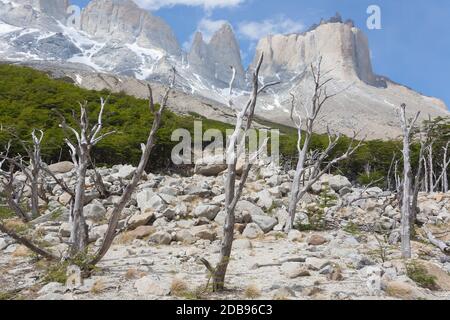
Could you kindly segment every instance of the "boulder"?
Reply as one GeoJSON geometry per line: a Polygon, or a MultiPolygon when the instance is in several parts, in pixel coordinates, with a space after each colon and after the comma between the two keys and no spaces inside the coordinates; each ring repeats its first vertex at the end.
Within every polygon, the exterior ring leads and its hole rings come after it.
{"type": "Polygon", "coordinates": [[[59,233],[61,236],[62,237],[66,237],[66,238],[70,237],[71,231],[71,224],[67,222],[65,222],[61,224],[59,229],[59,233]]]}
{"type": "Polygon", "coordinates": [[[350,188],[352,185],[350,181],[345,177],[343,176],[337,175],[335,176],[331,176],[328,181],[330,188],[335,191],[338,192],[343,188],[346,187],[350,188]]]}
{"type": "Polygon", "coordinates": [[[245,237],[251,239],[255,239],[259,237],[264,235],[264,233],[261,229],[258,224],[254,223],[248,223],[242,234],[245,237]]]}
{"type": "Polygon", "coordinates": [[[143,226],[145,225],[137,227],[135,230],[133,230],[128,232],[128,235],[135,239],[143,239],[147,237],[152,235],[152,234],[156,233],[156,228],[153,226],[143,226]]]}
{"type": "Polygon", "coordinates": [[[153,209],[155,211],[162,211],[167,208],[167,204],[166,201],[164,201],[162,197],[155,193],[150,189],[145,189],[138,193],[136,197],[137,203],[142,212],[144,212],[149,209],[153,209]]]}
{"type": "Polygon", "coordinates": [[[216,231],[209,225],[200,225],[202,226],[197,226],[191,229],[192,233],[195,237],[199,239],[213,241],[216,239],[217,235],[216,231]]]}
{"type": "Polygon", "coordinates": [[[278,223],[277,219],[275,219],[275,218],[263,215],[252,215],[252,221],[258,225],[264,233],[268,233],[268,232],[273,230],[273,229],[278,223]]]}
{"type": "Polygon", "coordinates": [[[49,165],[48,168],[52,173],[57,174],[62,174],[67,173],[73,170],[74,169],[74,165],[72,162],[66,161],[62,161],[64,162],[61,162],[49,165]]]}
{"type": "Polygon", "coordinates": [[[204,217],[212,221],[213,220],[215,219],[221,208],[217,205],[203,204],[201,204],[194,209],[193,214],[196,218],[204,217]]]}
{"type": "Polygon", "coordinates": [[[277,231],[282,231],[286,225],[287,222],[289,218],[289,213],[284,209],[278,209],[275,215],[277,219],[278,223],[275,227],[274,230],[277,231]]]}
{"type": "Polygon", "coordinates": [[[175,241],[180,242],[181,242],[184,244],[191,244],[195,243],[197,239],[196,238],[189,230],[183,229],[185,230],[178,231],[175,236],[175,241]]]}
{"type": "Polygon", "coordinates": [[[288,278],[293,279],[300,277],[305,277],[310,276],[310,272],[303,266],[300,263],[296,262],[287,262],[282,264],[281,269],[283,274],[285,274],[288,278]]]}
{"type": "Polygon", "coordinates": [[[324,244],[328,242],[328,240],[324,237],[320,235],[316,234],[313,234],[308,240],[308,244],[314,246],[319,246],[324,244]]]}
{"type": "Polygon", "coordinates": [[[288,236],[288,240],[294,242],[301,242],[303,238],[303,236],[301,232],[297,230],[293,229],[289,231],[288,236]]]}
{"type": "Polygon", "coordinates": [[[236,208],[236,213],[239,214],[247,213],[251,215],[251,216],[256,215],[263,215],[265,214],[263,210],[261,208],[254,204],[250,202],[245,200],[242,200],[238,202],[236,208]]]}
{"type": "Polygon", "coordinates": [[[5,249],[8,245],[7,241],[3,238],[0,238],[0,250],[1,250],[5,249]]]}
{"type": "Polygon", "coordinates": [[[168,281],[163,282],[155,279],[151,276],[146,276],[140,279],[139,279],[134,283],[134,287],[137,291],[139,295],[144,296],[148,295],[157,296],[166,296],[170,294],[170,286],[168,281]]]}
{"type": "Polygon", "coordinates": [[[205,176],[216,176],[227,169],[227,166],[224,161],[224,157],[223,155],[220,155],[216,156],[210,156],[204,157],[195,163],[194,173],[197,174],[205,176]]]}
{"type": "Polygon", "coordinates": [[[128,180],[132,178],[136,169],[136,168],[130,165],[123,165],[122,167],[121,165],[117,173],[113,174],[113,177],[120,179],[124,179],[128,180]]]}
{"type": "Polygon", "coordinates": [[[274,201],[270,192],[267,189],[262,191],[257,194],[258,200],[257,204],[260,207],[267,211],[267,210],[272,209],[274,202],[274,201]]]}
{"type": "Polygon", "coordinates": [[[306,259],[305,264],[306,266],[309,270],[318,271],[322,269],[329,264],[329,262],[328,260],[312,257],[310,257],[306,259]]]}
{"type": "Polygon", "coordinates": [[[149,241],[149,242],[161,245],[168,245],[172,242],[172,238],[170,234],[166,232],[160,231],[158,232],[156,232],[150,236],[149,241]]]}
{"type": "Polygon", "coordinates": [[[86,219],[91,221],[98,222],[105,219],[106,217],[106,210],[100,202],[97,202],[86,205],[83,209],[83,211],[86,219]]]}
{"type": "Polygon", "coordinates": [[[64,293],[66,289],[61,283],[55,282],[50,282],[41,288],[38,292],[38,293],[40,296],[57,293],[62,294],[64,293]]]}
{"type": "Polygon", "coordinates": [[[142,226],[147,225],[154,217],[154,213],[153,211],[148,209],[142,213],[140,212],[133,215],[132,215],[128,221],[129,228],[132,229],[142,226]]]}

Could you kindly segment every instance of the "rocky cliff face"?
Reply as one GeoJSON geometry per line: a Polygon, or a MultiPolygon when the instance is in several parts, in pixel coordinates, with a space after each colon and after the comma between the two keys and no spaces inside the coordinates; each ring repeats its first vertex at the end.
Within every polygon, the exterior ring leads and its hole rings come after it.
{"type": "Polygon", "coordinates": [[[159,18],[152,15],[148,12],[139,8],[132,0],[92,0],[82,12],[81,21],[81,30],[92,36],[94,38],[104,42],[111,39],[130,44],[135,44],[143,48],[158,48],[163,50],[170,55],[179,55],[181,50],[172,30],[164,21],[159,18]]]}
{"type": "Polygon", "coordinates": [[[63,21],[67,15],[66,11],[69,5],[69,0],[12,0],[15,2],[22,5],[31,7],[38,11],[46,14],[58,20],[63,21]]]}
{"type": "Polygon", "coordinates": [[[219,86],[227,86],[232,76],[231,65],[236,69],[236,84],[241,87],[245,85],[245,72],[242,63],[239,46],[232,28],[229,24],[224,24],[213,36],[208,44],[205,42],[201,33],[196,33],[191,50],[188,56],[188,61],[190,68],[204,78],[208,79],[213,82],[219,81],[219,86]]]}
{"type": "Polygon", "coordinates": [[[450,115],[444,103],[438,99],[426,97],[377,75],[373,72],[368,41],[365,35],[350,22],[333,21],[320,24],[303,34],[280,35],[267,36],[258,43],[255,60],[249,69],[253,69],[260,54],[264,52],[265,58],[261,71],[266,81],[279,79],[282,83],[273,91],[261,97],[259,105],[259,113],[262,117],[282,123],[290,123],[290,114],[291,92],[308,100],[313,91],[311,86],[312,80],[308,73],[310,64],[317,62],[321,56],[323,73],[327,72],[326,78],[334,79],[327,84],[328,93],[340,93],[324,106],[322,119],[319,125],[319,130],[325,130],[327,125],[344,134],[351,134],[355,130],[361,130],[373,138],[396,137],[400,134],[396,112],[396,108],[403,103],[407,104],[411,116],[418,111],[422,112],[423,119],[429,116],[450,115]],[[307,70],[306,77],[301,76],[307,70]]]}
{"type": "MultiPolygon", "coordinates": [[[[301,72],[311,63],[316,60],[319,56],[323,56],[322,67],[326,70],[332,70],[333,74],[344,80],[360,80],[371,85],[378,85],[377,78],[374,74],[372,68],[367,37],[358,29],[354,27],[349,23],[341,23],[326,23],[309,32],[303,34],[275,35],[262,39],[257,46],[257,54],[255,58],[257,60],[261,53],[265,53],[265,60],[262,67],[262,75],[269,77],[276,75],[292,76],[301,72]]],[[[253,66],[257,63],[255,59],[253,66]]]]}

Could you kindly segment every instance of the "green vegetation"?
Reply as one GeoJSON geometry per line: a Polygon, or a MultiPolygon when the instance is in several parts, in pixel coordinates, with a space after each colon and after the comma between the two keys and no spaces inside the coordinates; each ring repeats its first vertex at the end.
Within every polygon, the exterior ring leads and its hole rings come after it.
{"type": "MultiPolygon", "coordinates": [[[[71,114],[79,112],[78,103],[87,100],[90,117],[94,119],[98,113],[100,97],[110,96],[109,102],[105,111],[104,122],[105,131],[116,130],[116,134],[108,137],[96,146],[94,161],[99,165],[109,165],[129,163],[137,164],[141,155],[140,144],[145,142],[154,116],[149,112],[147,101],[129,96],[122,93],[112,94],[106,90],[96,91],[81,89],[64,79],[60,80],[50,79],[46,74],[29,68],[9,65],[0,65],[0,124],[4,127],[12,127],[22,139],[29,140],[32,128],[44,130],[43,151],[44,159],[48,162],[71,159],[63,142],[64,134],[59,127],[60,120],[55,110],[63,114],[71,123],[76,124],[71,114]]],[[[332,170],[346,176],[351,180],[365,184],[383,178],[377,185],[385,186],[385,178],[395,153],[400,160],[401,142],[376,140],[366,142],[350,159],[341,163],[332,170]]],[[[161,170],[173,168],[170,158],[172,148],[179,142],[170,141],[174,129],[183,128],[193,133],[194,120],[202,120],[203,130],[218,129],[223,133],[233,126],[216,121],[209,120],[193,112],[188,116],[181,116],[167,110],[164,114],[161,128],[158,132],[156,145],[148,166],[154,170],[161,170]]],[[[280,151],[282,159],[286,165],[294,165],[297,160],[297,130],[287,126],[273,123],[257,118],[257,122],[270,127],[280,129],[280,151]]],[[[450,133],[450,122],[442,118],[437,124],[433,132],[436,142],[434,146],[437,156],[448,138],[444,133],[450,133]]],[[[312,140],[311,149],[324,149],[328,143],[328,136],[316,134],[312,140]]],[[[330,157],[343,153],[350,142],[349,138],[343,136],[330,157]]],[[[416,144],[412,147],[413,167],[417,166],[417,157],[420,147],[416,144]]],[[[4,146],[10,138],[5,132],[0,132],[0,146],[4,146]]],[[[21,152],[19,144],[14,144],[14,152],[21,152]]],[[[437,158],[436,166],[441,165],[437,158]]]]}
{"type": "Polygon", "coordinates": [[[0,206],[0,220],[7,219],[9,219],[15,217],[15,213],[8,207],[4,206],[0,206]]]}
{"type": "Polygon", "coordinates": [[[424,288],[427,288],[431,290],[438,290],[439,288],[436,282],[437,278],[429,274],[424,266],[417,262],[411,262],[406,265],[407,271],[407,276],[415,282],[420,286],[424,288]]]}

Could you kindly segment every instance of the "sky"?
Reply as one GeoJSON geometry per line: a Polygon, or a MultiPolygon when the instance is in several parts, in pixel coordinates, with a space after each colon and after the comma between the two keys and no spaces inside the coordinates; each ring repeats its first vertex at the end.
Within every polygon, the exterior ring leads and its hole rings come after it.
{"type": "MultiPolygon", "coordinates": [[[[446,0],[310,0],[141,0],[135,0],[139,5],[164,19],[173,29],[180,43],[185,49],[189,48],[193,35],[197,31],[202,31],[207,38],[226,21],[232,25],[242,48],[242,58],[246,67],[252,60],[258,39],[268,34],[301,32],[322,18],[326,19],[339,12],[344,20],[351,19],[368,36],[374,71],[423,94],[440,98],[450,107],[450,30],[450,1],[446,0]],[[366,22],[370,15],[366,9],[371,5],[378,5],[381,10],[381,29],[369,30],[366,22]]],[[[71,0],[72,4],[85,6],[90,0],[71,0]]]]}

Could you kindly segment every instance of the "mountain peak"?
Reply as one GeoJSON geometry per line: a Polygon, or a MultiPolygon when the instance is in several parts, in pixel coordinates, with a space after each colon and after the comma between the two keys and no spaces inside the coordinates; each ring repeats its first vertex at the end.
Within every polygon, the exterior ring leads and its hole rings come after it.
{"type": "Polygon", "coordinates": [[[341,79],[358,80],[374,86],[379,86],[383,84],[377,82],[377,77],[373,74],[369,47],[367,38],[362,31],[347,23],[343,23],[339,15],[329,20],[302,34],[280,35],[274,35],[261,39],[257,47],[257,53],[264,52],[266,57],[262,71],[267,76],[282,72],[283,73],[298,73],[320,56],[323,56],[322,67],[325,70],[331,70],[336,77],[341,79]]]}
{"type": "Polygon", "coordinates": [[[25,6],[30,6],[35,10],[46,14],[51,17],[55,18],[57,20],[63,21],[67,16],[66,11],[69,5],[69,0],[12,0],[11,2],[25,6]]]}
{"type": "Polygon", "coordinates": [[[169,54],[177,56],[181,54],[181,50],[177,40],[170,26],[161,19],[152,15],[151,13],[141,8],[132,0],[93,0],[82,10],[81,25],[81,29],[94,37],[104,39],[112,39],[131,44],[136,43],[145,48],[161,48],[169,54]]]}
{"type": "Polygon", "coordinates": [[[237,79],[236,83],[243,87],[245,83],[245,72],[242,63],[239,44],[234,33],[233,29],[229,23],[224,23],[213,35],[210,41],[206,43],[201,32],[197,32],[194,38],[192,46],[188,56],[189,65],[199,74],[215,82],[219,81],[221,87],[227,85],[232,76],[230,66],[233,66],[237,72],[237,79]]]}

